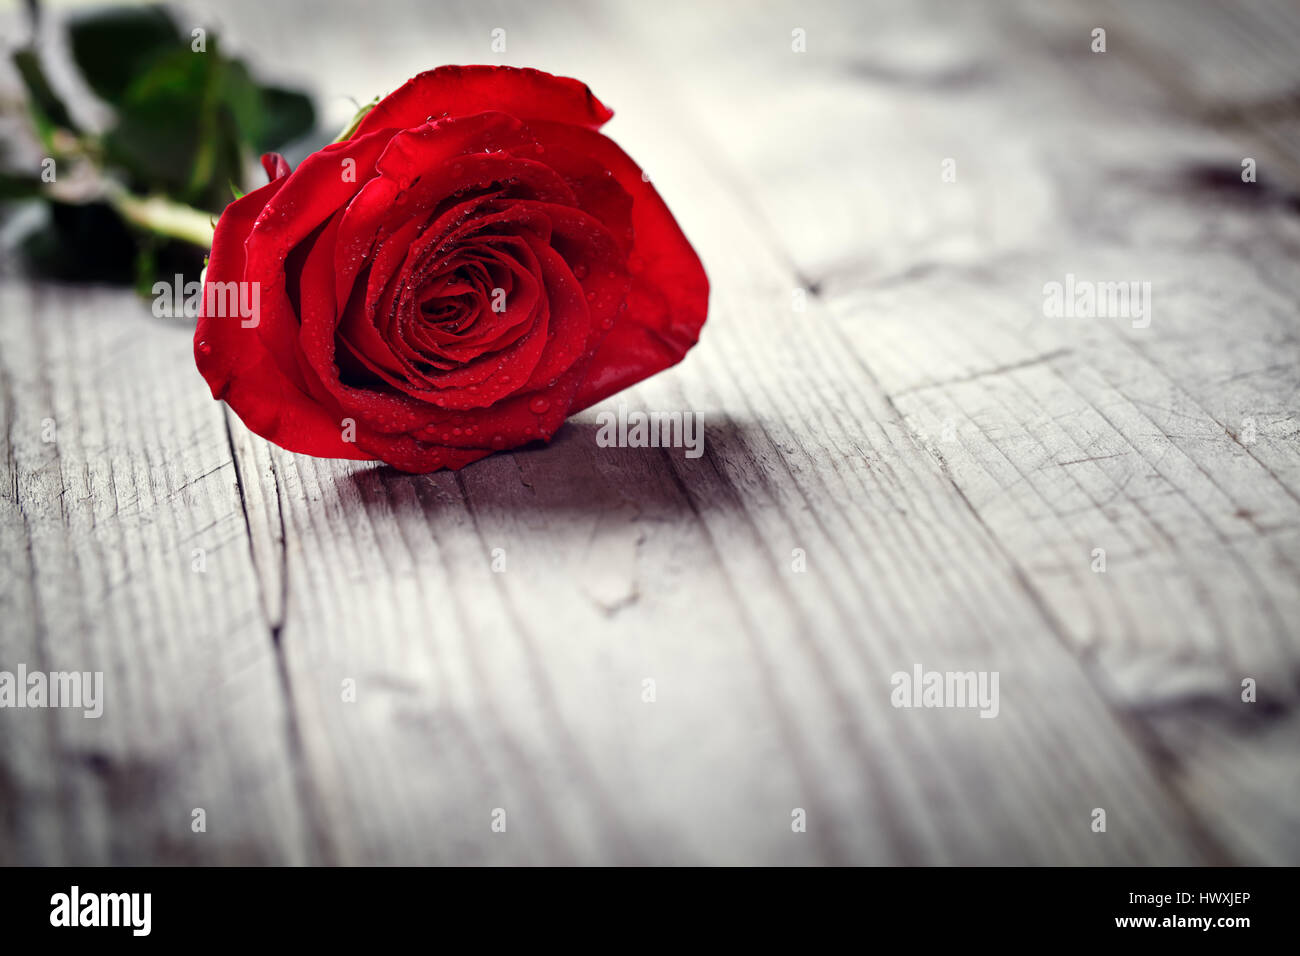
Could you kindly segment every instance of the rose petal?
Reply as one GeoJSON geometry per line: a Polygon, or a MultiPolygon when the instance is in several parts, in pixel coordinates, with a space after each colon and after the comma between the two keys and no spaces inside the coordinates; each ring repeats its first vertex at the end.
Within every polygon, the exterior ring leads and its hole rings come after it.
{"type": "Polygon", "coordinates": [[[291,168],[283,155],[279,153],[271,152],[262,155],[261,162],[269,181],[273,182],[290,174],[291,168]]]}
{"type": "Polygon", "coordinates": [[[534,69],[482,65],[476,66],[444,66],[418,75],[377,104],[363,119],[354,134],[354,138],[388,127],[401,128],[415,127],[441,115],[460,116],[492,110],[508,113],[524,121],[539,119],[597,129],[614,114],[598,100],[586,85],[575,79],[557,76],[534,69]]]}
{"type": "MultiPolygon", "coordinates": [[[[252,431],[291,451],[318,456],[364,460],[372,457],[354,444],[343,442],[337,410],[321,405],[287,377],[265,347],[255,328],[244,328],[239,318],[209,315],[201,308],[195,335],[195,361],[216,399],[223,399],[252,431]]],[[[206,275],[206,282],[240,282],[246,277],[245,240],[257,217],[288,180],[282,177],[228,205],[218,223],[206,275]]]]}
{"type": "Polygon", "coordinates": [[[678,362],[697,341],[707,313],[709,283],[699,258],[654,187],[643,179],[640,168],[616,144],[598,132],[555,123],[534,122],[529,126],[543,143],[556,144],[593,159],[611,171],[613,177],[632,198],[633,247],[627,259],[633,282],[625,312],[602,342],[575,399],[575,413],[678,362]]]}
{"type": "Polygon", "coordinates": [[[697,257],[658,195],[623,151],[596,131],[612,114],[580,82],[531,70],[485,66],[440,68],[415,78],[368,113],[351,139],[318,151],[293,172],[278,153],[262,157],[271,185],[230,208],[218,226],[208,280],[258,282],[261,294],[261,323],[244,330],[236,319],[201,318],[195,357],[208,382],[255,431],[291,450],[343,458],[378,457],[408,472],[461,467],[494,451],[552,436],[569,414],[676,362],[697,339],[707,307],[708,283],[697,257]],[[494,289],[507,290],[506,312],[491,310],[494,289]],[[356,422],[355,443],[341,441],[343,419],[356,422]],[[343,160],[353,161],[351,176],[341,174],[343,160]]]}

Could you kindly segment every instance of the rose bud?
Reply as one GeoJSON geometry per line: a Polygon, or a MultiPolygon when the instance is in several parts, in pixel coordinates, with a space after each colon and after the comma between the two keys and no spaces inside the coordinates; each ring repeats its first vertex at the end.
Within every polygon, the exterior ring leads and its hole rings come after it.
{"type": "Polygon", "coordinates": [[[224,400],[252,431],[290,451],[325,457],[381,460],[411,473],[461,467],[496,451],[551,437],[567,417],[679,361],[697,340],[707,312],[708,284],[701,262],[660,197],[635,163],[598,129],[613,115],[582,82],[529,69],[446,66],[417,76],[369,111],[346,139],[319,150],[291,171],[281,156],[263,157],[271,182],[228,205],[217,224],[195,340],[196,362],[216,398],[224,400]]]}

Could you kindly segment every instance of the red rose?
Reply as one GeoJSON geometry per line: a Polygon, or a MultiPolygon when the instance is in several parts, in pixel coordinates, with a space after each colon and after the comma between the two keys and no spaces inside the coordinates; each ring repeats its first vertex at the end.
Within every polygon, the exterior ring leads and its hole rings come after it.
{"type": "Polygon", "coordinates": [[[696,341],[707,311],[708,283],[700,261],[656,191],[618,146],[596,130],[613,115],[582,83],[525,68],[441,67],[413,79],[369,112],[349,139],[320,149],[292,172],[278,155],[263,158],[272,182],[227,206],[216,228],[195,341],[196,362],[216,398],[224,399],[253,431],[291,451],[326,457],[379,460],[414,473],[463,466],[494,451],[553,436],[566,417],[680,360],[696,341]]]}

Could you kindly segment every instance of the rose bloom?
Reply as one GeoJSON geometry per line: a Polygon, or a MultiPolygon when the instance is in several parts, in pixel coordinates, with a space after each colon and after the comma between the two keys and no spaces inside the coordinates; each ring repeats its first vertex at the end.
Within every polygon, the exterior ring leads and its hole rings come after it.
{"type": "Polygon", "coordinates": [[[551,437],[567,417],[679,361],[697,340],[707,312],[708,282],[698,257],[642,170],[598,128],[613,115],[581,82],[527,69],[449,65],[417,76],[368,112],[348,138],[312,154],[293,172],[277,154],[262,158],[272,182],[228,205],[217,225],[195,339],[196,364],[217,398],[225,400],[251,430],[290,451],[333,458],[378,459],[411,473],[461,467],[496,451],[551,437]],[[213,306],[229,299],[208,291],[242,289],[230,283],[256,283],[258,314],[247,318],[213,306]]]}

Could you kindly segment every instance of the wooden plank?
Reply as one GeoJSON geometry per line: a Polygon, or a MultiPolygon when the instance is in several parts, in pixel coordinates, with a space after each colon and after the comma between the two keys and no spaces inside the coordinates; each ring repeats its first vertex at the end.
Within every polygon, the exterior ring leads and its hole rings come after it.
{"type": "MultiPolygon", "coordinates": [[[[918,58],[909,17],[934,14],[915,4],[908,13],[857,8],[858,22],[830,32],[809,17],[809,43],[823,42],[816,58],[775,58],[746,84],[699,84],[691,94],[711,149],[756,179],[738,178],[770,232],[836,317],[841,334],[897,412],[939,462],[1071,647],[1159,764],[1178,770],[1183,798],[1230,844],[1253,828],[1249,853],[1279,862],[1294,859],[1300,844],[1296,815],[1276,799],[1300,773],[1297,755],[1282,742],[1293,728],[1295,641],[1287,626],[1297,602],[1295,464],[1294,237],[1289,210],[1273,190],[1240,183],[1239,160],[1254,150],[1169,115],[1169,94],[1124,60],[1086,54],[1087,17],[1040,11],[1037,32],[1017,17],[954,11],[964,43],[936,41],[918,58]],[[1160,315],[1148,331],[1044,318],[1042,286],[1067,274],[1152,281],[1160,315]],[[1251,713],[1238,699],[1240,679],[1269,674],[1270,704],[1251,713]],[[1270,769],[1231,789],[1222,784],[1241,747],[1270,769]],[[797,158],[828,135],[833,146],[816,151],[816,185],[797,158]],[[1093,549],[1107,544],[1111,563],[1105,576],[1092,572],[1093,549]],[[956,158],[957,182],[944,183],[938,174],[945,156],[956,158]],[[1239,438],[1248,419],[1269,435],[1244,445],[1239,438]],[[746,122],[762,108],[781,119],[768,125],[746,122]],[[1189,721],[1214,733],[1188,734],[1189,721]]],[[[757,39],[752,30],[720,54],[736,72],[757,39]]],[[[722,14],[701,35],[721,29],[722,14]]]]}
{"type": "Polygon", "coordinates": [[[1109,0],[1101,17],[1118,25],[1121,54],[1133,68],[1145,70],[1170,92],[1171,106],[1252,143],[1266,181],[1285,180],[1293,188],[1300,183],[1300,93],[1296,85],[1295,50],[1300,38],[1300,7],[1288,0],[1258,0],[1226,8],[1212,3],[1197,4],[1189,17],[1187,5],[1168,0],[1148,0],[1133,4],[1119,4],[1109,0]]]}
{"type": "MultiPolygon", "coordinates": [[[[517,62],[583,77],[619,114],[608,131],[649,169],[707,263],[715,292],[703,342],[684,364],[602,405],[702,413],[706,454],[597,447],[594,409],[568,424],[551,447],[495,456],[454,475],[408,476],[380,466],[308,459],[268,446],[207,398],[188,358],[188,336],[122,296],[0,284],[0,372],[10,450],[0,522],[0,658],[79,668],[101,661],[122,708],[98,723],[59,712],[0,714],[0,861],[420,863],[1294,863],[1300,856],[1295,737],[1297,502],[1294,230],[1284,188],[1230,189],[1244,140],[1183,111],[1161,72],[1086,53],[1089,9],[925,4],[601,7],[452,4],[431,19],[412,2],[375,8],[367,30],[341,29],[353,8],[322,3],[312,18],[239,0],[219,12],[232,42],[289,78],[312,78],[335,114],[438,62],[517,62]],[[1150,326],[1044,317],[1041,286],[1066,274],[1150,280],[1156,306],[1150,326]],[[890,706],[891,674],[923,668],[999,672],[999,716],[890,706]],[[179,830],[197,805],[209,807],[208,834],[179,830]],[[1259,678],[1260,704],[1239,702],[1240,677],[1259,678]],[[46,416],[61,430],[52,449],[33,432],[46,416]],[[1108,833],[1091,832],[1092,808],[1108,809],[1108,833]],[[194,546],[205,548],[207,572],[188,571],[194,546]],[[495,27],[506,28],[508,54],[490,50],[495,27]],[[808,833],[790,831],[794,808],[808,812],[808,833]],[[807,30],[808,53],[790,49],[794,28],[807,30]],[[956,159],[957,182],[940,180],[943,159],[956,159]]],[[[1286,87],[1288,62],[1263,56],[1247,92],[1286,87]]],[[[1121,40],[1149,14],[1115,15],[1121,40]]]]}
{"type": "Polygon", "coordinates": [[[285,739],[286,710],[249,560],[249,543],[223,418],[192,373],[189,330],[150,317],[148,307],[129,293],[4,283],[0,285],[0,384],[7,449],[1,486],[0,670],[103,671],[103,716],[96,720],[67,709],[0,710],[0,863],[291,862],[303,859],[301,821],[285,739]],[[206,810],[206,833],[191,829],[193,809],[206,810]]]}
{"type": "MultiPolygon", "coordinates": [[[[847,358],[822,306],[797,316],[788,309],[796,276],[734,193],[729,170],[697,139],[665,141],[658,131],[689,113],[682,98],[637,90],[637,51],[577,18],[546,21],[511,7],[513,28],[593,84],[621,113],[615,133],[635,154],[654,156],[653,170],[714,272],[715,313],[703,348],[679,369],[609,403],[700,410],[711,425],[703,460],[595,448],[590,414],[550,449],[496,457],[454,477],[417,478],[274,453],[288,548],[289,605],[282,635],[313,779],[326,804],[333,860],[513,860],[774,861],[1217,860],[1224,855],[1158,779],[1141,745],[1108,707],[940,467],[916,445],[858,363],[847,358]],[[996,722],[896,711],[889,706],[889,675],[917,661],[1000,670],[1017,690],[996,722]],[[520,836],[502,839],[487,827],[495,805],[523,818],[520,836]],[[1122,807],[1106,840],[1089,832],[1089,811],[1098,804],[1122,807]],[[438,715],[406,728],[393,715],[406,696],[438,715]],[[791,840],[792,808],[809,809],[812,840],[791,840]],[[800,578],[789,570],[793,548],[804,548],[815,568],[800,578]],[[339,683],[358,674],[358,704],[339,705],[339,683]],[[646,676],[663,696],[650,706],[639,697],[646,676]],[[491,571],[492,548],[504,548],[507,571],[491,571]],[[1064,741],[1075,758],[1061,765],[1064,741]]],[[[462,29],[488,35],[492,13],[462,29]]],[[[614,33],[646,36],[641,20],[614,33]]]]}

